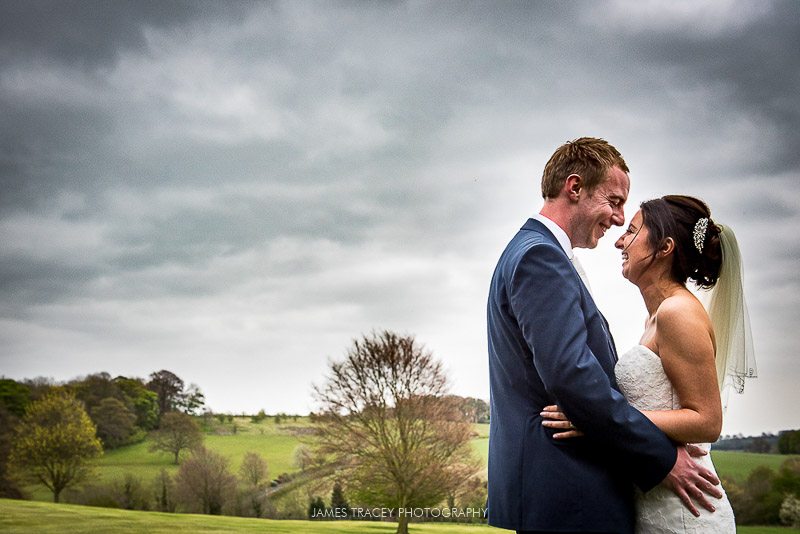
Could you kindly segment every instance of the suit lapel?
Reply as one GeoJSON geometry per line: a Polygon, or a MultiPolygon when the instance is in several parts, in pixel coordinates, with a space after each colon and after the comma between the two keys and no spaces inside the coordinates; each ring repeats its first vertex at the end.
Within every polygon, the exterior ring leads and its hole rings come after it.
{"type": "Polygon", "coordinates": [[[615,345],[615,342],[610,330],[609,324],[605,317],[598,309],[598,312],[603,320],[605,332],[607,335],[608,344],[610,348],[615,364],[618,360],[618,356],[615,345]]]}
{"type": "MultiPolygon", "coordinates": [[[[591,295],[585,287],[582,281],[579,282],[586,290],[590,304],[595,309],[602,319],[603,327],[610,353],[615,363],[618,361],[618,355],[616,349],[614,340],[610,330],[609,324],[604,316],[596,306],[591,295]]],[[[549,241],[563,251],[561,245],[551,231],[543,224],[535,219],[529,218],[521,229],[524,230],[535,231],[543,235],[549,241]]],[[[564,252],[566,258],[569,262],[569,256],[564,252]]]]}

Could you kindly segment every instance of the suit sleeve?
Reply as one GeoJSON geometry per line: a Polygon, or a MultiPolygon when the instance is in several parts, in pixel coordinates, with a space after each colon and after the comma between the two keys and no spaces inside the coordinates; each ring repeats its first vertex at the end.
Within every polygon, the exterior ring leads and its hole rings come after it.
{"type": "Polygon", "coordinates": [[[645,491],[660,483],[674,466],[677,453],[671,441],[640,412],[628,404],[622,395],[612,387],[610,380],[589,347],[578,278],[562,251],[549,244],[541,244],[529,248],[521,257],[510,279],[510,303],[525,340],[533,355],[533,363],[549,395],[553,397],[572,421],[589,438],[624,460],[635,484],[645,491]]]}

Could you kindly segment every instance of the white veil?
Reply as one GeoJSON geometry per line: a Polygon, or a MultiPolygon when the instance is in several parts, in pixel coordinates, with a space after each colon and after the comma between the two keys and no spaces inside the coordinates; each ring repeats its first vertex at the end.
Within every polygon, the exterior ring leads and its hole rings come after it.
{"type": "Polygon", "coordinates": [[[722,263],[720,275],[716,284],[709,292],[702,292],[703,301],[714,328],[716,343],[716,362],[718,382],[721,394],[731,387],[739,394],[744,390],[745,378],[755,378],[757,374],[753,342],[748,311],[744,296],[742,282],[743,273],[740,250],[734,234],[728,226],[718,225],[721,229],[720,238],[722,253],[722,263]]]}

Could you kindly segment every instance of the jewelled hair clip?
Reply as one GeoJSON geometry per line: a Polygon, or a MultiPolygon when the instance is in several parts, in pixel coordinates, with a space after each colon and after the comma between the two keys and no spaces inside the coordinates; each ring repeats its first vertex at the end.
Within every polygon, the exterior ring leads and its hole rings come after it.
{"type": "Polygon", "coordinates": [[[702,253],[709,220],[709,219],[704,217],[697,220],[693,232],[693,238],[694,244],[698,252],[702,253]]]}

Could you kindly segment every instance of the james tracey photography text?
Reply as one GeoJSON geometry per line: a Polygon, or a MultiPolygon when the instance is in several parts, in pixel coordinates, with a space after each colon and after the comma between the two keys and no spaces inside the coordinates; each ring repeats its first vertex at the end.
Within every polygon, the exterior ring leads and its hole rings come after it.
{"type": "Polygon", "coordinates": [[[391,508],[387,507],[365,508],[354,507],[350,508],[340,507],[315,510],[311,517],[313,519],[376,519],[405,517],[412,518],[481,518],[486,516],[486,508],[391,508]]]}

